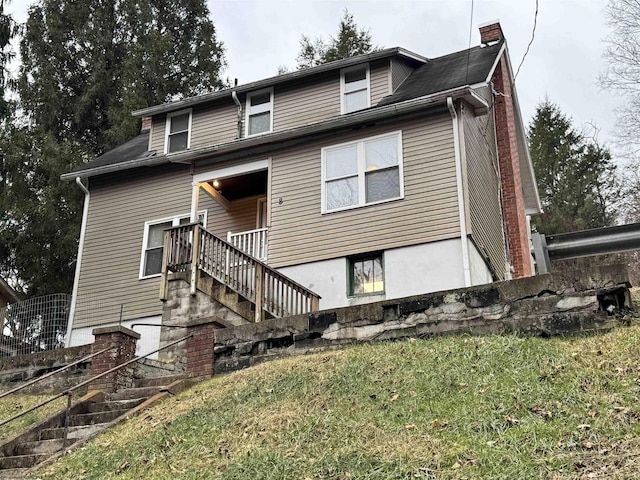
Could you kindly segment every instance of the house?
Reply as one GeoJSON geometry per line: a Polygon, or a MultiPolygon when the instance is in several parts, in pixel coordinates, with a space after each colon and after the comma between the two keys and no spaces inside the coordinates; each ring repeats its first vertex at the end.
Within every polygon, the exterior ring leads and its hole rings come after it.
{"type": "Polygon", "coordinates": [[[251,263],[250,279],[258,271],[269,271],[270,279],[259,291],[283,302],[290,294],[281,289],[282,282],[295,286],[307,308],[332,308],[533,275],[528,218],[541,210],[507,48],[499,22],[480,26],[481,46],[431,59],[400,48],[391,48],[133,112],[142,119],[143,129],[138,137],[62,176],[64,180],[75,180],[86,195],[69,327],[71,346],[92,341],[92,328],[113,323],[136,324],[145,344],[158,346],[162,307],[157,294],[168,272],[179,272],[214,259],[227,265],[210,274],[229,287],[230,274],[251,263]],[[201,222],[207,236],[194,235],[195,222],[201,222]],[[178,260],[181,245],[188,256],[178,260]],[[191,255],[206,246],[210,252],[191,255]]]}

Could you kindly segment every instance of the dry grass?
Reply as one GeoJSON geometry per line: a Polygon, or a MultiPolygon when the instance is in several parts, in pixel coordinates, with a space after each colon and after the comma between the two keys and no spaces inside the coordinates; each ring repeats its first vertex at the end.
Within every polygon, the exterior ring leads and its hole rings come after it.
{"type": "Polygon", "coordinates": [[[507,337],[452,337],[352,347],[344,350],[279,360],[207,381],[96,438],[93,442],[57,462],[40,474],[43,479],[155,478],[286,479],[496,478],[621,479],[640,478],[640,370],[637,362],[640,351],[640,326],[636,324],[601,335],[550,339],[507,337]]]}
{"type": "MultiPolygon", "coordinates": [[[[0,427],[0,441],[3,441],[24,430],[30,426],[44,419],[65,405],[66,401],[63,397],[47,405],[18,419],[0,427]]],[[[39,403],[52,397],[52,395],[11,395],[0,400],[0,421],[3,421],[38,404],[39,403]]]]}

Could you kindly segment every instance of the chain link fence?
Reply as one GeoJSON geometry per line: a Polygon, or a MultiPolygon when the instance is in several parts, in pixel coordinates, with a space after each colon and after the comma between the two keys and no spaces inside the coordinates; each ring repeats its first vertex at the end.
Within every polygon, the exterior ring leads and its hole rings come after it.
{"type": "Polygon", "coordinates": [[[71,294],[52,294],[34,298],[8,305],[0,310],[3,326],[0,338],[0,355],[5,357],[15,355],[33,353],[41,351],[65,348],[65,337],[71,302],[71,294]]]}

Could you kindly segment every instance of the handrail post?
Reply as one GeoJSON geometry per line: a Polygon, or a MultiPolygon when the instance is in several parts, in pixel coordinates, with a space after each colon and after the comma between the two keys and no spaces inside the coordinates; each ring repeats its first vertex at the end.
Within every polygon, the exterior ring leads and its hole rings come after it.
{"type": "Polygon", "coordinates": [[[194,225],[193,232],[192,247],[191,270],[190,293],[191,296],[195,296],[196,292],[197,284],[199,263],[200,249],[200,225],[194,225]]]}
{"type": "Polygon", "coordinates": [[[262,264],[258,263],[254,263],[255,267],[255,316],[254,318],[255,322],[261,322],[264,318],[263,302],[264,280],[264,270],[262,264]]]}
{"type": "Polygon", "coordinates": [[[67,446],[68,436],[68,432],[70,420],[70,412],[72,400],[72,391],[68,391],[64,393],[66,393],[67,399],[67,403],[65,413],[65,424],[64,428],[63,441],[62,452],[65,452],[67,446]]]}
{"type": "Polygon", "coordinates": [[[311,311],[313,312],[318,311],[320,310],[319,305],[319,297],[316,295],[312,295],[311,304],[311,311]]]}
{"type": "Polygon", "coordinates": [[[160,292],[159,294],[160,300],[164,301],[167,299],[168,291],[168,259],[170,252],[170,235],[171,235],[169,231],[164,231],[163,255],[161,273],[160,292]]]}

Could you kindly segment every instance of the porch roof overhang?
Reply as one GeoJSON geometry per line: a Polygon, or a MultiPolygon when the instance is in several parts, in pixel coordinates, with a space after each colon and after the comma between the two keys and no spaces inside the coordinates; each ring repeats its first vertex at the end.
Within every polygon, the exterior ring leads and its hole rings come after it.
{"type": "Polygon", "coordinates": [[[216,145],[167,154],[159,154],[155,152],[149,152],[144,156],[118,163],[79,170],[61,175],[61,179],[70,181],[78,177],[85,178],[139,167],[160,165],[172,163],[185,164],[204,160],[208,163],[216,163],[240,156],[267,153],[276,149],[295,145],[308,141],[310,136],[316,139],[331,135],[337,132],[373,122],[394,121],[413,115],[425,115],[432,114],[440,108],[446,111],[446,98],[463,99],[480,110],[488,110],[488,104],[470,85],[469,85],[392,104],[374,107],[316,123],[254,137],[239,139],[216,145]]]}

